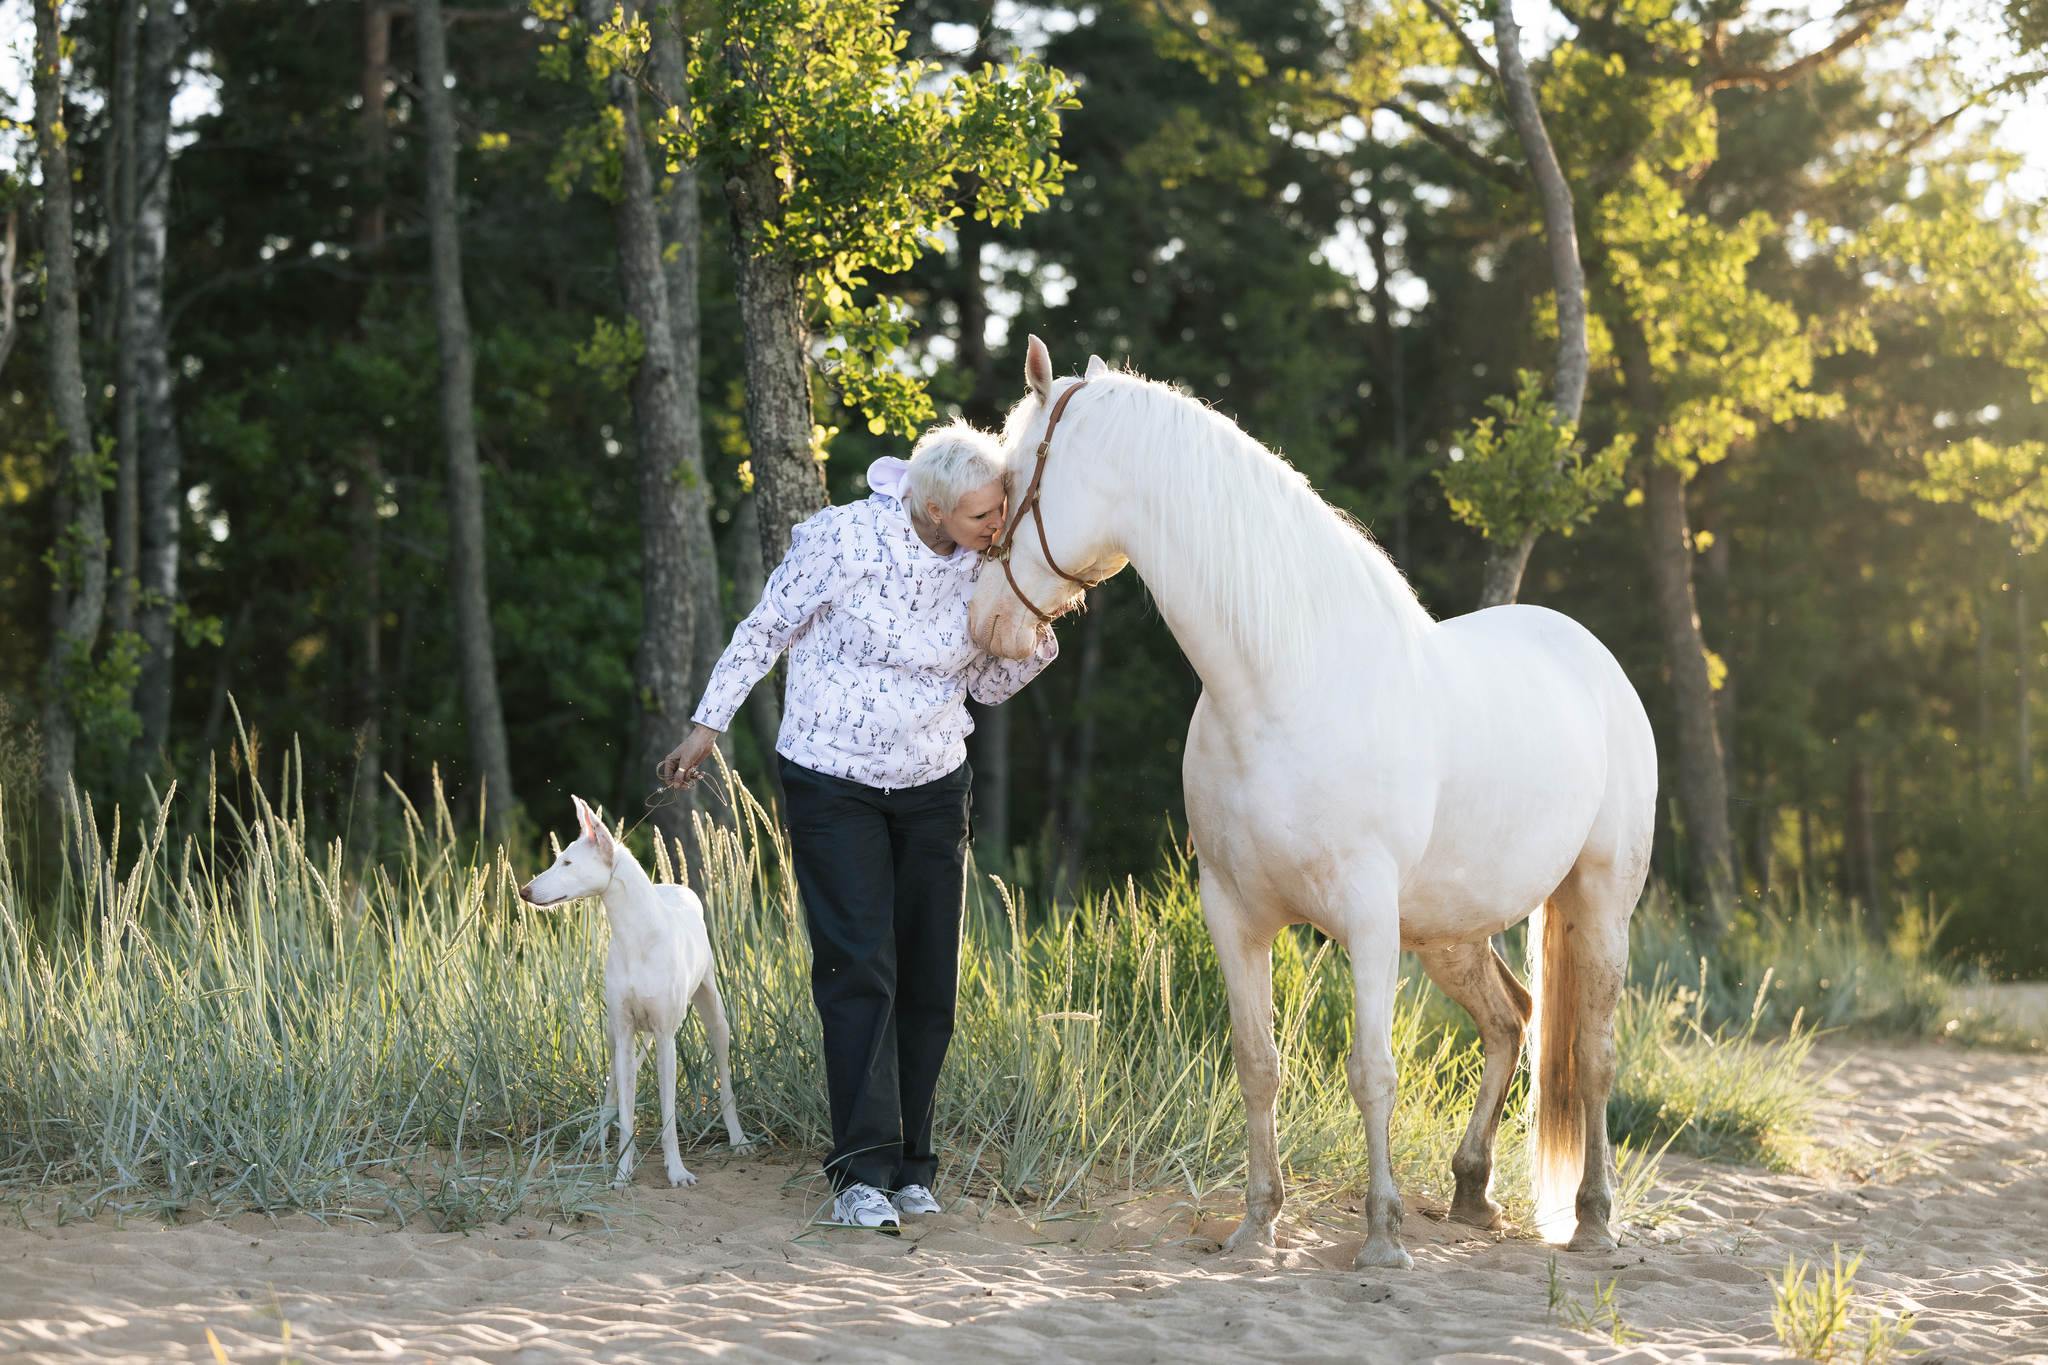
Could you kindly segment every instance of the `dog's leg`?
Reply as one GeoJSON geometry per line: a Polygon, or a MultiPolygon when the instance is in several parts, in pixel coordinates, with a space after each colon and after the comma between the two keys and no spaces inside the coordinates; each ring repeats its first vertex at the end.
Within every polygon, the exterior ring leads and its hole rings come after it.
{"type": "Polygon", "coordinates": [[[613,1040],[615,1080],[621,1155],[614,1182],[617,1187],[630,1182],[636,1164],[636,1154],[633,1147],[634,1111],[637,1088],[638,1057],[633,1030],[623,1023],[614,1029],[613,1040]]]}
{"type": "Polygon", "coordinates": [[[688,1187],[697,1184],[697,1178],[686,1169],[680,1156],[675,1114],[677,1051],[674,1030],[664,1030],[656,1041],[656,1058],[660,1106],[661,1140],[668,1177],[673,1187],[688,1187]]]}
{"type": "Polygon", "coordinates": [[[735,1154],[748,1156],[753,1150],[743,1132],[738,1118],[729,1061],[730,1030],[715,981],[708,975],[693,996],[693,1001],[702,1019],[713,1051],[720,1090],[721,1110],[735,1154]]]}

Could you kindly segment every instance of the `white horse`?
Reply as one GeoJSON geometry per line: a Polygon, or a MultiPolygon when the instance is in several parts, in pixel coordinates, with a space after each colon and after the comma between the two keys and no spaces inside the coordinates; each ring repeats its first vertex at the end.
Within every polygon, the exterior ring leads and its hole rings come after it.
{"type": "Polygon", "coordinates": [[[1656,784],[1654,740],[1641,702],[1610,652],[1573,620],[1541,608],[1514,605],[1435,623],[1392,563],[1359,528],[1315,495],[1300,474],[1217,413],[1166,386],[1090,362],[1086,380],[1056,379],[1043,344],[1030,339],[1024,397],[1004,432],[1013,503],[1003,573],[984,572],[971,610],[970,633],[993,653],[1020,658],[1033,647],[1038,620],[1072,606],[1084,587],[1134,563],[1204,686],[1185,744],[1183,777],[1205,916],[1229,990],[1235,1062],[1250,1129],[1246,1216],[1230,1247],[1272,1245],[1283,1198],[1274,1115],[1281,1071],[1273,1034],[1270,945],[1283,926],[1307,921],[1346,947],[1353,972],[1357,1023],[1347,1077],[1369,1141],[1368,1237],[1358,1265],[1409,1267],[1388,1146],[1397,1085],[1391,1031],[1399,950],[1414,949],[1432,979],[1473,1015],[1486,1057],[1474,1113],[1454,1160],[1454,1218],[1492,1227],[1502,1211],[1489,1197],[1494,1139],[1526,1027],[1532,1028],[1533,1160],[1539,1229],[1584,1251],[1613,1247],[1606,1105],[1615,1070],[1613,1015],[1625,979],[1629,918],[1649,868],[1656,784]],[[1491,948],[1489,936],[1531,915],[1532,997],[1491,948]]]}

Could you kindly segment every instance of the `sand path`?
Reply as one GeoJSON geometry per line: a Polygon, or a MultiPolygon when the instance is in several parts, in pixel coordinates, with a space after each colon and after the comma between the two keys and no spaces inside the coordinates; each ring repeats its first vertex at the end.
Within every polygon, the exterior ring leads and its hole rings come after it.
{"type": "Polygon", "coordinates": [[[1832,1243],[1867,1252],[1861,1283],[1920,1313],[1919,1362],[2048,1361],[2048,1058],[1929,1049],[1838,1051],[1831,1134],[1870,1159],[1859,1171],[1818,1180],[1702,1163],[1672,1164],[1674,1179],[1705,1184],[1681,1238],[1599,1257],[1558,1255],[1567,1285],[1588,1301],[1594,1277],[1616,1279],[1623,1318],[1645,1338],[1624,1347],[1545,1322],[1549,1248],[1411,1216],[1404,1232],[1418,1267],[1399,1276],[1348,1269],[1361,1237],[1342,1200],[1289,1211],[1290,1247],[1255,1258],[1222,1254],[1209,1239],[1230,1230],[1225,1202],[1198,1211],[1168,1195],[1103,1206],[1097,1218],[1031,1223],[1014,1212],[971,1210],[916,1223],[902,1239],[813,1230],[792,1242],[815,1202],[789,1184],[797,1166],[697,1158],[697,1189],[637,1188],[637,1211],[609,1233],[518,1221],[460,1235],[251,1215],[174,1227],[130,1220],[0,1230],[0,1359],[47,1361],[210,1361],[209,1327],[230,1360],[505,1362],[698,1360],[895,1362],[1412,1361],[1658,1362],[1775,1360],[1769,1279],[1791,1252],[1826,1256],[1832,1243]]]}

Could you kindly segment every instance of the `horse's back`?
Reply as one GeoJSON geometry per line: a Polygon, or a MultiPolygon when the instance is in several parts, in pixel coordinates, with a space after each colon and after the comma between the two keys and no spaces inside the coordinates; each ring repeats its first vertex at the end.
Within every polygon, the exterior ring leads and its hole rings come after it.
{"type": "Polygon", "coordinates": [[[1530,605],[1489,609],[1440,623],[1427,640],[1419,703],[1435,720],[1441,767],[1436,815],[1427,851],[1409,871],[1403,926],[1427,938],[1432,906],[1445,916],[1442,927],[1456,933],[1480,906],[1518,918],[1542,900],[1582,860],[1633,862],[1653,819],[1656,772],[1653,740],[1640,700],[1612,654],[1586,628],[1559,613],[1530,605]]]}

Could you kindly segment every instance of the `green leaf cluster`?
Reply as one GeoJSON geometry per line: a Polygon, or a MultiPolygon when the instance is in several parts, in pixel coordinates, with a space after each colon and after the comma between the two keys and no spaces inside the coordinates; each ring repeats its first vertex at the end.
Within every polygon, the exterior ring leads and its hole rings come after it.
{"type": "Polygon", "coordinates": [[[1450,464],[1434,471],[1455,518],[1493,540],[1513,546],[1529,533],[1558,532],[1568,536],[1619,490],[1634,440],[1625,432],[1598,453],[1588,456],[1577,439],[1577,424],[1559,420],[1543,395],[1542,377],[1532,370],[1518,371],[1519,392],[1511,398],[1497,394],[1486,401],[1496,415],[1475,420],[1450,464]]]}
{"type": "Polygon", "coordinates": [[[935,412],[920,375],[895,362],[909,343],[911,308],[900,298],[886,295],[867,307],[855,306],[847,289],[830,289],[824,311],[826,329],[832,334],[823,351],[825,369],[845,404],[866,414],[868,431],[877,436],[893,429],[911,440],[935,412]]]}
{"type": "Polygon", "coordinates": [[[603,316],[595,318],[592,339],[574,346],[574,355],[578,364],[593,371],[609,391],[622,394],[629,388],[645,351],[644,339],[637,319],[629,317],[620,325],[603,316]]]}

